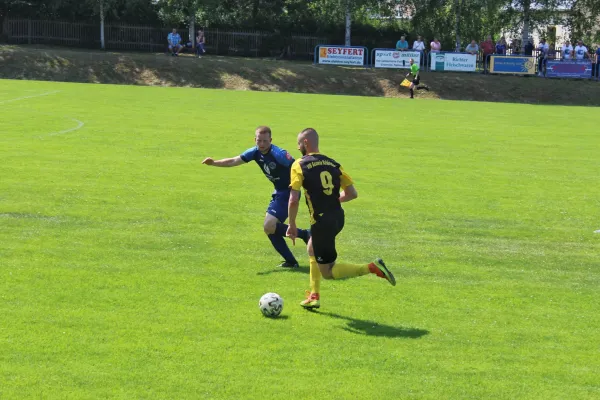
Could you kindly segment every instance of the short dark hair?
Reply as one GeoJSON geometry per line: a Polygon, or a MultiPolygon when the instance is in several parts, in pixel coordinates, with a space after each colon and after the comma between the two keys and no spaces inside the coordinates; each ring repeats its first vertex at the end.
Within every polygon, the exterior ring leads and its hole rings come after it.
{"type": "Polygon", "coordinates": [[[272,133],[270,128],[267,126],[259,126],[256,130],[256,134],[268,134],[270,138],[272,134],[272,133]]]}

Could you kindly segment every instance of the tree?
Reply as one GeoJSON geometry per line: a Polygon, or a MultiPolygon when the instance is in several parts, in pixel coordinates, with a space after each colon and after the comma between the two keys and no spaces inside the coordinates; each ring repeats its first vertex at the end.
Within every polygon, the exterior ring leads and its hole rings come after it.
{"type": "Polygon", "coordinates": [[[516,33],[520,30],[522,43],[527,43],[532,30],[550,24],[559,24],[563,22],[564,16],[564,12],[568,4],[568,0],[509,0],[501,10],[503,17],[505,28],[509,31],[516,33]]]}
{"type": "Polygon", "coordinates": [[[572,0],[569,5],[570,12],[566,18],[566,22],[571,34],[572,40],[580,39],[589,45],[591,43],[600,43],[600,1],[596,0],[572,0]]]}

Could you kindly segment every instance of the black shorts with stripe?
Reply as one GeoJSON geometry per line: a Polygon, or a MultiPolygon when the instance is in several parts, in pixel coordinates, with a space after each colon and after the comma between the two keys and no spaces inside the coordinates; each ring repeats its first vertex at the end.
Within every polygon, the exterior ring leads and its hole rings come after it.
{"type": "Polygon", "coordinates": [[[413,77],[412,83],[416,86],[418,86],[420,82],[420,77],[415,77],[414,79],[413,77]]]}
{"type": "Polygon", "coordinates": [[[337,258],[337,253],[335,243],[335,238],[343,229],[345,221],[344,211],[341,209],[323,213],[315,216],[315,223],[311,225],[312,244],[316,259],[319,264],[329,264],[335,262],[337,258]]]}

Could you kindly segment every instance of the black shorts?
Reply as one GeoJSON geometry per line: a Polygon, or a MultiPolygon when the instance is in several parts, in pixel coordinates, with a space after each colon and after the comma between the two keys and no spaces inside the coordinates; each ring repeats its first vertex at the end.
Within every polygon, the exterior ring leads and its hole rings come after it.
{"type": "Polygon", "coordinates": [[[418,86],[420,82],[420,77],[415,77],[412,81],[412,83],[416,86],[418,86]]]}
{"type": "Polygon", "coordinates": [[[337,253],[335,245],[335,237],[343,230],[345,219],[344,212],[341,208],[340,210],[324,213],[320,216],[317,215],[315,224],[311,225],[312,244],[315,256],[319,264],[329,264],[335,262],[337,258],[337,253]]]}

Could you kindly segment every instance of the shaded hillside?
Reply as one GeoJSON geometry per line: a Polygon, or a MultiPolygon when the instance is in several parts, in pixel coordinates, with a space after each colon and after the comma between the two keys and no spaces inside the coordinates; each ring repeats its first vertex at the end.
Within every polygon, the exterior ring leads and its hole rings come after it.
{"type": "MultiPolygon", "coordinates": [[[[0,78],[93,83],[180,86],[242,90],[250,90],[397,97],[408,97],[408,91],[398,85],[404,76],[400,71],[328,66],[317,66],[307,63],[248,58],[209,56],[198,59],[185,54],[178,58],[155,53],[118,53],[95,51],[84,51],[50,47],[16,46],[0,46],[0,78]]],[[[488,76],[464,73],[423,73],[423,79],[432,89],[430,93],[421,92],[418,97],[464,100],[600,106],[600,82],[561,80],[548,80],[535,77],[488,76]]]]}

